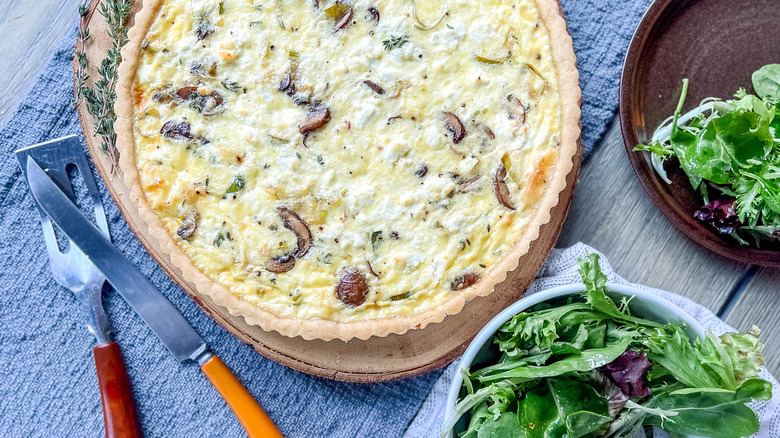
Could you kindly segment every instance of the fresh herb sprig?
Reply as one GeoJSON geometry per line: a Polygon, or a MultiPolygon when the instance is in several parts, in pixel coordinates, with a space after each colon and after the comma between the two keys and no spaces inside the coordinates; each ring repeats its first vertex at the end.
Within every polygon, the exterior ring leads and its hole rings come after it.
{"type": "Polygon", "coordinates": [[[645,427],[659,427],[675,435],[729,438],[745,437],[755,433],[759,426],[757,415],[746,403],[772,398],[772,384],[758,377],[764,362],[757,328],[747,333],[729,333],[717,338],[708,332],[704,338],[691,341],[683,324],[661,324],[634,316],[629,309],[629,300],[616,301],[609,297],[606,276],[600,269],[598,255],[592,254],[579,260],[581,277],[587,289],[581,296],[555,302],[543,303],[515,316],[500,327],[494,336],[490,352],[480,354],[481,366],[465,370],[460,397],[442,435],[446,434],[463,416],[469,415],[460,438],[496,437],[512,438],[615,437],[632,437],[645,427]]]}
{"type": "Polygon", "coordinates": [[[105,0],[98,6],[98,11],[106,20],[108,24],[107,32],[111,40],[111,45],[97,70],[99,78],[92,87],[88,86],[88,77],[86,73],[89,66],[85,49],[86,42],[90,37],[86,21],[86,17],[88,13],[88,1],[79,6],[79,26],[78,37],[79,48],[76,52],[77,63],[76,82],[76,104],[84,102],[88,113],[94,118],[95,135],[100,137],[102,141],[100,148],[102,152],[108,155],[114,172],[118,163],[118,152],[116,148],[116,133],[114,129],[114,124],[117,118],[114,109],[116,98],[116,86],[118,78],[118,68],[121,61],[121,49],[127,42],[127,22],[132,4],[129,0],[105,0]]]}
{"type": "Polygon", "coordinates": [[[736,93],[734,99],[725,101],[715,98],[708,98],[692,111],[682,114],[688,88],[688,80],[684,79],[681,95],[674,115],[661,124],[649,143],[636,146],[634,150],[648,152],[653,166],[661,178],[671,184],[663,164],[674,157],[690,181],[693,188],[701,193],[705,204],[695,216],[723,234],[730,234],[743,244],[747,243],[743,237],[751,236],[758,240],[780,240],[780,63],[762,67],[752,75],[752,80],[756,95],[746,93],[742,88],[736,93]]]}
{"type": "Polygon", "coordinates": [[[390,51],[396,48],[400,48],[404,45],[409,42],[408,38],[406,35],[398,37],[391,35],[390,39],[383,41],[384,49],[390,51]]]}

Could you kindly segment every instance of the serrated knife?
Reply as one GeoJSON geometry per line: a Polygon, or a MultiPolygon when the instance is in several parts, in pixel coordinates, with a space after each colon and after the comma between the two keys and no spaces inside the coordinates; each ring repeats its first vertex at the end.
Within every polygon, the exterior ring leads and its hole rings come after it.
{"type": "Polygon", "coordinates": [[[34,197],[38,204],[52,220],[105,276],[107,280],[128,303],[179,361],[191,360],[197,362],[203,372],[231,408],[250,437],[282,437],[276,426],[228,367],[210,351],[207,344],[177,310],[136,267],[127,260],[122,254],[82,213],[51,179],[32,157],[28,157],[26,165],[29,185],[34,197]]]}

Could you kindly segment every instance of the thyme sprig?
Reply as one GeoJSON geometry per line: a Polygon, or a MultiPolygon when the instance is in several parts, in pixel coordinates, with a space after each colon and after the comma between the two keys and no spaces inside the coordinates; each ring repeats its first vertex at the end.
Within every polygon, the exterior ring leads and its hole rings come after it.
{"type": "Polygon", "coordinates": [[[79,7],[79,15],[78,48],[76,52],[77,65],[76,78],[76,103],[84,102],[88,113],[94,118],[95,135],[99,136],[102,140],[100,148],[102,152],[108,155],[114,172],[118,163],[118,152],[116,148],[116,133],[113,127],[117,117],[114,111],[114,104],[116,100],[116,86],[118,78],[118,67],[121,60],[121,49],[127,42],[127,22],[132,4],[129,0],[105,0],[99,4],[98,11],[106,19],[108,26],[107,32],[111,40],[111,46],[97,70],[99,78],[92,87],[88,86],[86,73],[88,64],[85,48],[85,44],[89,37],[86,18],[88,11],[89,0],[85,0],[79,7]]]}

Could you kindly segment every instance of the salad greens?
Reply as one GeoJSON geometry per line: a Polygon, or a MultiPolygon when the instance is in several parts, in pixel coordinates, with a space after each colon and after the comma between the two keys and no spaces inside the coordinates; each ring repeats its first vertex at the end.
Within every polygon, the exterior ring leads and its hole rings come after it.
{"type": "Polygon", "coordinates": [[[660,125],[649,143],[636,146],[634,151],[647,151],[655,170],[667,183],[671,183],[664,168],[664,162],[675,158],[687,176],[693,188],[701,192],[705,205],[693,215],[722,234],[729,234],[745,245],[745,236],[755,239],[757,243],[765,240],[780,242],[780,63],[763,66],[751,76],[756,95],[746,93],[744,89],[738,90],[733,100],[722,101],[716,98],[705,99],[697,108],[683,115],[682,110],[688,90],[688,79],[684,80],[680,98],[675,114],[660,125]]]}
{"type": "Polygon", "coordinates": [[[601,271],[597,253],[579,260],[579,269],[587,290],[578,297],[543,303],[515,316],[499,328],[490,347],[494,357],[476,368],[466,370],[459,400],[442,434],[446,434],[458,423],[465,430],[457,436],[467,438],[521,438],[632,437],[644,428],[659,427],[675,436],[686,435],[723,438],[750,436],[759,430],[757,414],[745,403],[772,398],[772,385],[757,375],[764,362],[758,328],[747,333],[727,334],[717,338],[709,332],[704,339],[690,340],[683,324],[661,324],[631,315],[628,298],[615,302],[607,295],[607,276],[601,271]]]}

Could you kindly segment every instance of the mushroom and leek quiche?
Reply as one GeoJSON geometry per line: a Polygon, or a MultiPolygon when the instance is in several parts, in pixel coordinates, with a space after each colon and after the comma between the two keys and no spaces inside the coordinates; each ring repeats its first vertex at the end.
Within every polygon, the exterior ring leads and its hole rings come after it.
{"type": "Polygon", "coordinates": [[[551,0],[442,0],[426,1],[398,0],[159,0],[146,2],[132,30],[120,72],[118,133],[123,176],[135,192],[140,211],[153,234],[167,245],[173,261],[199,291],[253,324],[291,336],[324,339],[381,336],[427,325],[459,311],[467,300],[488,293],[516,266],[556,204],[578,149],[580,92],[571,41],[557,3],[551,0]]]}

